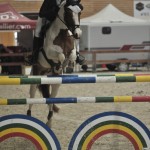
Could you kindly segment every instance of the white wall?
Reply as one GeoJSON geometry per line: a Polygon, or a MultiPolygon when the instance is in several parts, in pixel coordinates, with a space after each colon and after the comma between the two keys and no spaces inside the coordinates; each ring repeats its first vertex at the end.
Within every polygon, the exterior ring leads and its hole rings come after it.
{"type": "MultiPolygon", "coordinates": [[[[90,33],[88,33],[88,28],[84,26],[83,29],[83,34],[80,40],[80,49],[90,48],[92,49],[96,49],[111,48],[111,49],[119,47],[117,48],[119,48],[123,46],[124,45],[128,45],[141,44],[145,41],[150,41],[150,26],[131,26],[127,25],[129,26],[110,26],[111,27],[112,31],[111,34],[102,34],[102,27],[105,27],[103,26],[96,26],[90,27],[90,33]]],[[[107,25],[105,26],[109,26],[109,25],[107,25]]]]}

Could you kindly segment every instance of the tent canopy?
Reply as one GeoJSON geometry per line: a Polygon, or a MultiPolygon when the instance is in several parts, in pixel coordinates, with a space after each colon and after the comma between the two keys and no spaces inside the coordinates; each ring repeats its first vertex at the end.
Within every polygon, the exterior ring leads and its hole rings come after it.
{"type": "Polygon", "coordinates": [[[88,17],[81,19],[81,25],[91,25],[95,24],[108,23],[143,23],[147,22],[147,21],[130,16],[122,12],[111,4],[108,4],[107,6],[97,13],[89,17],[88,17]]]}
{"type": "Polygon", "coordinates": [[[34,29],[36,24],[36,21],[34,20],[32,20],[22,15],[15,11],[15,10],[11,5],[7,4],[0,4],[0,30],[17,30],[30,29],[34,29]]]}

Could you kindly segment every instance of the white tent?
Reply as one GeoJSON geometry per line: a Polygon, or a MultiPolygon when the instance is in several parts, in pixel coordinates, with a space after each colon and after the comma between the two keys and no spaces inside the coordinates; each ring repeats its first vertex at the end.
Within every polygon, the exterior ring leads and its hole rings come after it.
{"type": "Polygon", "coordinates": [[[83,23],[83,25],[87,24],[86,25],[98,24],[103,23],[143,23],[147,22],[147,21],[130,16],[124,13],[115,7],[111,4],[108,4],[107,6],[97,13],[96,14],[86,18],[81,19],[81,26],[83,23]]]}
{"type": "Polygon", "coordinates": [[[92,16],[85,18],[81,19],[81,28],[83,33],[81,38],[80,41],[80,50],[89,49],[87,50],[98,49],[113,49],[122,47],[123,45],[134,44],[141,44],[144,42],[150,42],[150,22],[149,22],[145,20],[133,17],[126,14],[122,12],[111,4],[109,4],[99,12],[92,16]]]}

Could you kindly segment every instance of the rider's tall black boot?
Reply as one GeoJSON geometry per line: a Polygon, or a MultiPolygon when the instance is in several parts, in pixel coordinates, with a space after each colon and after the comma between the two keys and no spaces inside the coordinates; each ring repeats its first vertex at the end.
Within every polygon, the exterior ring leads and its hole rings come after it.
{"type": "Polygon", "coordinates": [[[43,38],[38,37],[34,37],[33,42],[33,48],[32,55],[30,63],[32,64],[36,64],[38,59],[39,51],[41,47],[42,49],[43,45],[43,38]]]}

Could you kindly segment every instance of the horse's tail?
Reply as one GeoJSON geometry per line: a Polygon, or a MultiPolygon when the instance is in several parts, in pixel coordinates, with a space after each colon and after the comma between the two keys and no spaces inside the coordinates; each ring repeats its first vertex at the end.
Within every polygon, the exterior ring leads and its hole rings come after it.
{"type": "MultiPolygon", "coordinates": [[[[42,93],[42,96],[45,98],[49,98],[50,96],[50,85],[46,84],[41,84],[43,85],[38,85],[38,90],[39,88],[40,93],[42,93]]],[[[59,106],[58,108],[56,104],[53,104],[53,111],[57,113],[59,112],[59,106]]]]}

